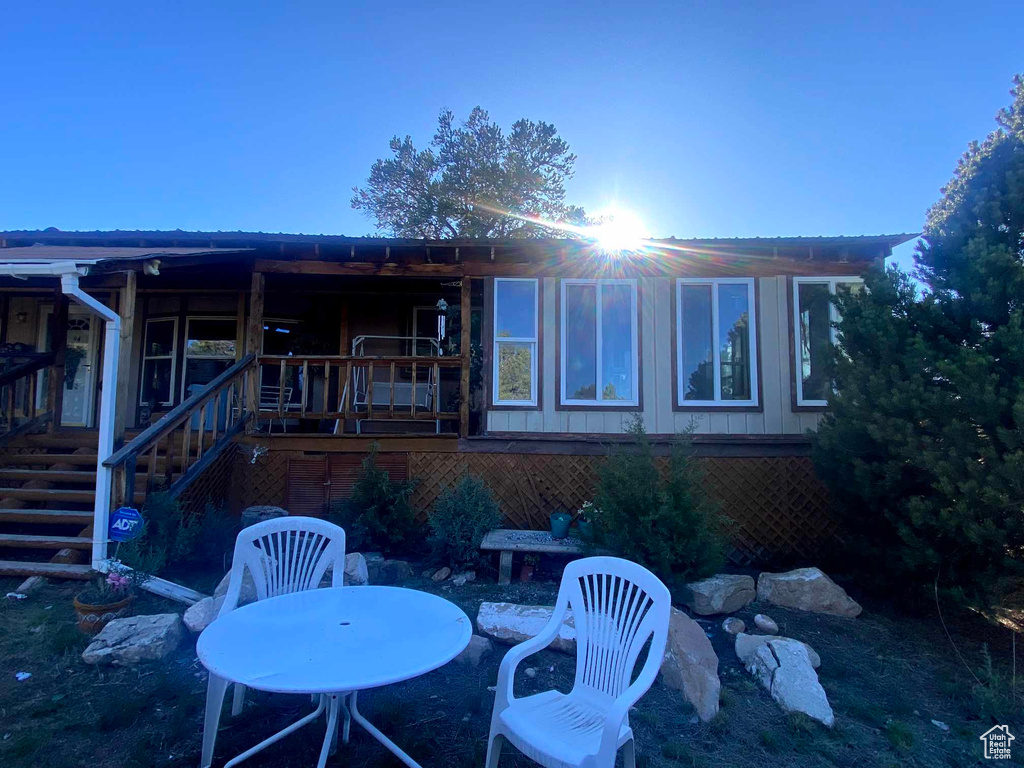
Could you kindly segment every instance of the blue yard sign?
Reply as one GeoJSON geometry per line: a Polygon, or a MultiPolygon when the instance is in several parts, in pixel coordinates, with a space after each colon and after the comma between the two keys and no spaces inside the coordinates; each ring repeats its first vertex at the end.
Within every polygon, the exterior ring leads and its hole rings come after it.
{"type": "Polygon", "coordinates": [[[118,542],[123,542],[135,539],[142,533],[144,526],[144,521],[137,509],[122,507],[111,513],[109,524],[109,539],[118,542]]]}

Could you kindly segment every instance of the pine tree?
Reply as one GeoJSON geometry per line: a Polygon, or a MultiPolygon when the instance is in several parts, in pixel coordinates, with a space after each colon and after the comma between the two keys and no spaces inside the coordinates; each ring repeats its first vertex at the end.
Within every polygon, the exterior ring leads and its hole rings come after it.
{"type": "Polygon", "coordinates": [[[868,291],[838,296],[840,351],[833,359],[835,391],[815,441],[814,457],[820,474],[832,489],[847,529],[849,549],[870,572],[892,584],[893,575],[920,585],[939,583],[978,599],[993,591],[1000,576],[1019,571],[1024,543],[1024,78],[1014,78],[1014,103],[996,116],[1000,129],[969,147],[930,213],[914,259],[925,290],[922,297],[909,277],[895,270],[868,276],[868,291]]]}

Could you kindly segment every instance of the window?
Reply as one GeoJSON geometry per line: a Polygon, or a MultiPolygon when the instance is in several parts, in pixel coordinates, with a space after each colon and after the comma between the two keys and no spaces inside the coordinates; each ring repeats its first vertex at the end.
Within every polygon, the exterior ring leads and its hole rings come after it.
{"type": "Polygon", "coordinates": [[[836,341],[836,323],[840,320],[837,309],[830,299],[840,287],[855,289],[863,284],[859,277],[794,277],[794,317],[796,381],[796,401],[798,406],[826,406],[831,383],[826,365],[831,347],[836,341]]]}
{"type": "Polygon", "coordinates": [[[722,278],[718,279],[677,279],[676,314],[677,406],[757,406],[756,334],[754,304],[754,280],[749,278],[722,278]]]}
{"type": "Polygon", "coordinates": [[[177,318],[155,318],[146,320],[144,339],[142,373],[140,392],[140,405],[160,406],[169,406],[173,404],[174,381],[176,372],[177,318]]]}
{"type": "Polygon", "coordinates": [[[496,278],[494,282],[493,401],[495,405],[537,406],[537,392],[538,314],[538,299],[539,281],[535,279],[496,278]]]}
{"type": "Polygon", "coordinates": [[[184,373],[182,379],[182,400],[211,381],[234,363],[236,356],[237,323],[235,318],[225,318],[187,317],[186,322],[186,336],[184,356],[184,373]]]}
{"type": "Polygon", "coordinates": [[[598,280],[562,279],[561,284],[561,404],[566,405],[597,406],[638,406],[637,284],[635,280],[598,280]]]}

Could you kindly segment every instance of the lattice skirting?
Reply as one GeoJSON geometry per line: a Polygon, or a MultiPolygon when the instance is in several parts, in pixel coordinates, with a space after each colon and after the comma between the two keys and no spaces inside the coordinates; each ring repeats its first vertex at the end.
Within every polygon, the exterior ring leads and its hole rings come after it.
{"type": "MultiPolygon", "coordinates": [[[[765,564],[815,558],[834,535],[837,527],[826,489],[815,476],[810,458],[801,456],[780,457],[724,458],[702,458],[708,491],[720,501],[723,513],[732,521],[733,562],[765,564]]],[[[515,527],[546,529],[549,514],[557,509],[576,510],[585,501],[593,498],[601,457],[589,456],[518,454],[463,454],[409,453],[409,475],[421,481],[412,500],[423,518],[444,487],[451,487],[462,473],[468,471],[482,477],[498,499],[503,513],[515,527]]]]}
{"type": "MultiPolygon", "coordinates": [[[[774,456],[770,457],[701,458],[709,492],[721,502],[723,512],[732,522],[732,560],[739,564],[781,564],[799,560],[816,561],[835,535],[837,525],[826,489],[815,476],[809,456],[774,456]]],[[[507,522],[513,527],[547,529],[549,514],[558,509],[575,510],[594,495],[598,468],[604,457],[590,456],[506,453],[445,453],[411,452],[407,454],[408,476],[419,481],[411,501],[423,523],[442,489],[454,486],[461,474],[467,471],[482,477],[496,497],[507,522]]],[[[240,449],[233,460],[231,504],[233,511],[258,503],[288,507],[290,462],[297,468],[311,459],[298,451],[273,451],[257,457],[253,464],[251,453],[240,449]]],[[[301,473],[293,472],[291,495],[295,498],[299,483],[305,482],[301,473]]]]}
{"type": "Polygon", "coordinates": [[[185,510],[201,513],[209,502],[217,507],[231,508],[232,504],[235,455],[238,449],[236,444],[230,444],[225,449],[180,496],[180,502],[185,510]]]}

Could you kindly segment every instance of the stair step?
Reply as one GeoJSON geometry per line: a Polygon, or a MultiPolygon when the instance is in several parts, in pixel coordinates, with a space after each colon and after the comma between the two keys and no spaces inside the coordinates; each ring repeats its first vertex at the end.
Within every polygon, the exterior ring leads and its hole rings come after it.
{"type": "Polygon", "coordinates": [[[17,576],[21,577],[36,576],[85,580],[92,578],[93,572],[90,565],[76,565],[45,562],[29,562],[0,560],[0,576],[17,576]]]}
{"type": "Polygon", "coordinates": [[[0,547],[43,549],[61,549],[66,548],[83,550],[91,549],[92,543],[91,538],[63,536],[15,534],[0,534],[0,547]]]}
{"type": "Polygon", "coordinates": [[[0,457],[0,463],[6,466],[23,465],[43,465],[50,466],[58,464],[66,464],[76,466],[82,466],[95,467],[97,462],[97,454],[71,454],[25,453],[8,453],[0,457]]]}
{"type": "Polygon", "coordinates": [[[51,482],[84,483],[94,483],[96,478],[96,472],[85,470],[20,469],[0,469],[0,481],[34,481],[39,480],[51,482]]]}
{"type": "Polygon", "coordinates": [[[58,449],[83,447],[96,449],[98,445],[98,432],[93,430],[76,430],[53,433],[31,434],[25,435],[18,439],[17,444],[43,448],[58,448],[58,449]]]}
{"type": "Polygon", "coordinates": [[[94,499],[94,489],[83,490],[53,489],[19,488],[0,487],[0,499],[9,498],[24,501],[63,502],[93,503],[94,499]]]}
{"type": "Polygon", "coordinates": [[[93,512],[88,510],[53,510],[31,509],[0,509],[0,522],[15,523],[64,524],[80,524],[84,526],[90,524],[93,519],[93,512]]]}

